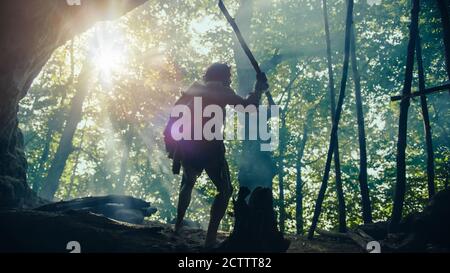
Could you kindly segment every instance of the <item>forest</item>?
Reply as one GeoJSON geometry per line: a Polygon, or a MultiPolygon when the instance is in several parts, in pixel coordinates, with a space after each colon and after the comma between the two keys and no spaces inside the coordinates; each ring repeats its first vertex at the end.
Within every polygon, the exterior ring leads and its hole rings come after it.
{"type": "MultiPolygon", "coordinates": [[[[450,2],[445,0],[231,0],[224,1],[268,80],[270,93],[279,109],[279,141],[277,149],[263,156],[270,158],[273,175],[267,175],[267,168],[247,142],[235,140],[224,141],[233,190],[232,200],[239,200],[243,166],[253,165],[254,180],[269,179],[277,232],[291,241],[288,252],[321,252],[362,251],[368,241],[387,239],[382,246],[395,252],[396,247],[405,245],[419,251],[450,250],[449,226],[450,121],[450,2]],[[439,238],[416,239],[418,233],[435,233],[439,238]],[[308,242],[310,249],[302,249],[299,242],[308,242]],[[387,236],[397,232],[404,235],[387,236]]],[[[163,132],[172,108],[182,91],[201,78],[209,64],[221,62],[231,66],[232,88],[239,96],[246,97],[255,84],[255,72],[216,1],[207,0],[165,1],[121,1],[120,12],[111,19],[102,13],[90,13],[90,9],[106,9],[109,1],[71,6],[61,0],[59,4],[45,4],[70,15],[64,20],[53,14],[45,19],[39,19],[39,13],[22,27],[28,30],[17,36],[18,29],[10,29],[12,17],[1,19],[2,53],[2,93],[0,129],[0,218],[11,219],[23,212],[22,219],[35,217],[31,209],[48,203],[100,196],[127,196],[147,202],[154,208],[145,218],[145,224],[156,230],[158,226],[170,229],[175,222],[181,175],[174,174],[164,146],[163,132]],[[7,44],[16,38],[20,45],[7,44]]],[[[207,228],[216,188],[204,172],[196,182],[186,218],[192,230],[183,234],[192,239],[207,228]]],[[[237,227],[236,202],[230,201],[219,228],[219,238],[227,238],[237,227]]],[[[75,218],[60,224],[62,231],[72,221],[107,221],[88,215],[62,213],[62,217],[75,218]]],[[[26,14],[27,8],[2,3],[2,13],[19,14],[26,14]]],[[[19,245],[14,240],[11,251],[40,250],[19,245]]],[[[1,227],[0,233],[11,234],[13,228],[1,227]]],[[[263,96],[261,104],[268,105],[268,99],[263,96]]],[[[161,245],[161,252],[170,249],[161,245]]]]}

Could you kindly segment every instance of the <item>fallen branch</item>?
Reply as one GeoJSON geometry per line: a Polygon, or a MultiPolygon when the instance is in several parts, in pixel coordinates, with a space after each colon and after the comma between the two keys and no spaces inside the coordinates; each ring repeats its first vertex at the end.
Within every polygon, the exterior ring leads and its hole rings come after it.
{"type": "Polygon", "coordinates": [[[135,224],[140,224],[143,222],[144,218],[156,212],[156,208],[151,207],[149,202],[129,196],[115,195],[107,195],[109,196],[88,197],[48,204],[34,209],[39,211],[54,212],[81,211],[90,212],[102,215],[109,218],[135,224]]]}
{"type": "Polygon", "coordinates": [[[365,239],[369,241],[370,243],[370,241],[374,241],[374,238],[366,233],[366,232],[358,228],[357,230],[356,228],[356,232],[365,239]]]}
{"type": "Polygon", "coordinates": [[[450,90],[450,83],[445,83],[445,84],[429,88],[425,89],[422,91],[420,91],[414,92],[408,95],[402,96],[404,95],[393,96],[391,97],[391,101],[396,101],[405,99],[409,99],[420,96],[423,96],[447,90],[450,90]]]}
{"type": "Polygon", "coordinates": [[[349,239],[346,233],[342,233],[331,231],[324,230],[322,229],[316,228],[316,232],[321,235],[324,236],[334,238],[345,239],[349,239]]]}
{"type": "Polygon", "coordinates": [[[362,237],[362,236],[357,233],[352,231],[348,231],[347,234],[348,238],[349,238],[363,249],[367,251],[367,245],[370,241],[374,241],[372,240],[367,240],[362,237]]]}

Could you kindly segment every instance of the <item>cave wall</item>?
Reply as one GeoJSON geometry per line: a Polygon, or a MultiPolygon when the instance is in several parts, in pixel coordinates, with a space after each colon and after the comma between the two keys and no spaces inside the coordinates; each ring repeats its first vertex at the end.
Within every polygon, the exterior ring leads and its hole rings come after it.
{"type": "Polygon", "coordinates": [[[26,181],[27,162],[24,151],[23,136],[18,126],[18,119],[17,115],[19,102],[26,94],[33,80],[37,76],[56,48],[62,45],[74,36],[85,31],[98,21],[116,19],[147,1],[145,0],[80,0],[81,5],[69,5],[67,0],[1,0],[0,5],[0,146],[0,208],[11,207],[28,207],[36,205],[39,200],[29,187],[26,181]]]}

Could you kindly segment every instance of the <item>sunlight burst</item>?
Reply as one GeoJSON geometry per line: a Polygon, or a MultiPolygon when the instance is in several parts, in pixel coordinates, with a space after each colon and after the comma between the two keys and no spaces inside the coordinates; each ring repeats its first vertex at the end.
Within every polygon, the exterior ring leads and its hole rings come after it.
{"type": "Polygon", "coordinates": [[[125,57],[123,52],[116,48],[110,47],[100,47],[94,56],[94,63],[97,68],[102,75],[111,76],[112,72],[118,72],[121,68],[121,67],[125,60],[125,57]]]}
{"type": "Polygon", "coordinates": [[[127,52],[126,43],[124,39],[124,35],[117,29],[109,27],[107,25],[101,25],[96,29],[93,41],[92,61],[99,74],[102,81],[111,82],[113,75],[124,71],[127,58],[127,52]]]}

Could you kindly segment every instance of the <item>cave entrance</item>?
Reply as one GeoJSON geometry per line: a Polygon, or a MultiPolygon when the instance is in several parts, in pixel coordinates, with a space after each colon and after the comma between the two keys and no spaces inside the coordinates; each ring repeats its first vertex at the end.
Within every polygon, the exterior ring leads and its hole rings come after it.
{"type": "Polygon", "coordinates": [[[132,10],[145,2],[145,0],[99,1],[84,2],[79,6],[68,5],[66,1],[51,2],[33,1],[5,1],[0,4],[0,16],[2,52],[0,53],[2,77],[0,81],[3,97],[0,103],[0,207],[32,207],[39,203],[39,199],[31,190],[27,183],[27,162],[24,151],[24,141],[22,133],[18,126],[18,107],[20,100],[24,98],[30,86],[52,54],[54,50],[76,35],[85,31],[98,21],[117,18],[132,10]]]}

